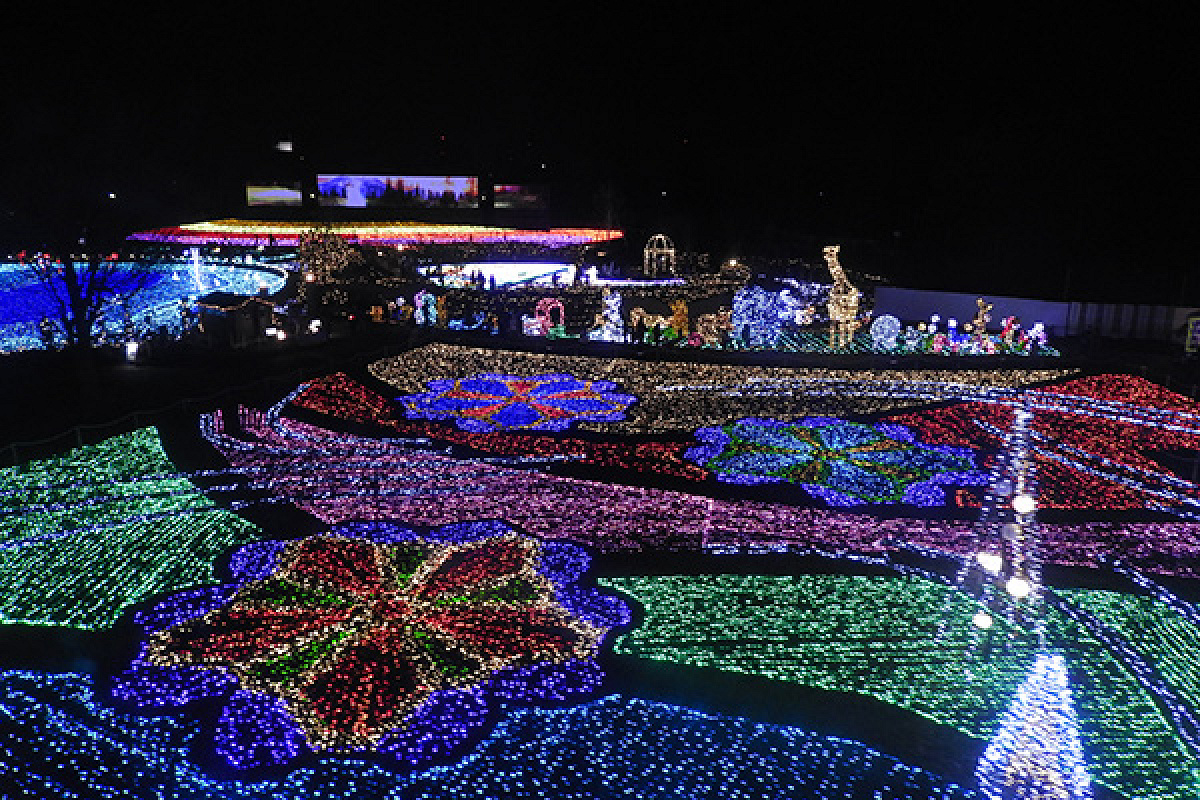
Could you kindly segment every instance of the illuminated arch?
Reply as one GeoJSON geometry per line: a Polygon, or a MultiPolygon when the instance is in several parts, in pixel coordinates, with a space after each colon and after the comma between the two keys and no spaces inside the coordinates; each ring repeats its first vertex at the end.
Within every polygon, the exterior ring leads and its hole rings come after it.
{"type": "Polygon", "coordinates": [[[660,274],[674,275],[676,267],[676,250],[673,242],[666,234],[659,233],[650,237],[645,247],[643,264],[644,274],[648,277],[656,277],[660,274]]]}

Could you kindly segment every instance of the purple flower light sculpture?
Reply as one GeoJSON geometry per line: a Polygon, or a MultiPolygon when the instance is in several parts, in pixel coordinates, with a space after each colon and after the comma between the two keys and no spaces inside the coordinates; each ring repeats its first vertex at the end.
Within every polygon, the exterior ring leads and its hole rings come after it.
{"type": "Polygon", "coordinates": [[[618,597],[572,585],[588,566],[588,556],[574,545],[541,542],[491,521],[448,525],[424,534],[386,521],[351,524],[299,540],[251,543],[233,555],[234,583],[176,594],[135,618],[148,633],[140,655],[114,683],[113,697],[142,706],[182,706],[205,696],[228,696],[214,736],[217,751],[238,769],[287,762],[308,751],[383,753],[406,765],[418,765],[450,753],[484,722],[491,708],[517,703],[561,702],[595,690],[603,677],[595,658],[607,632],[630,621],[630,611],[618,597]]]}
{"type": "Polygon", "coordinates": [[[486,373],[466,379],[428,381],[428,392],[399,397],[398,401],[410,418],[453,419],[462,430],[478,433],[512,430],[562,431],[577,421],[614,421],[623,419],[625,410],[637,399],[633,396],[611,392],[617,387],[614,382],[581,380],[569,374],[547,374],[529,377],[486,373]]]}

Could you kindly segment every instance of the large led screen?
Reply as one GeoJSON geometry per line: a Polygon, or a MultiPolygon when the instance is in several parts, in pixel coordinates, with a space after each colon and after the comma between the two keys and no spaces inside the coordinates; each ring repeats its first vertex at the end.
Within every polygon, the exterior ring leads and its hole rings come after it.
{"type": "Polygon", "coordinates": [[[395,208],[477,208],[479,204],[478,179],[472,176],[404,176],[364,175],[323,175],[317,175],[318,201],[321,206],[334,206],[358,208],[378,207],[395,208]]]}
{"type": "Polygon", "coordinates": [[[494,207],[500,209],[542,209],[546,207],[541,188],[536,186],[512,184],[494,184],[494,207]]]}
{"type": "Polygon", "coordinates": [[[302,194],[299,184],[246,184],[246,201],[248,206],[302,206],[302,194]]]}

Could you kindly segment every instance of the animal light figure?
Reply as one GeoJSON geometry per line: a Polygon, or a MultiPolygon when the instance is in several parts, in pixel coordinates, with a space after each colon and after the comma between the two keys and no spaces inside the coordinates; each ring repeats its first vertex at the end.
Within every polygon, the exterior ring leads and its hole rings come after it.
{"type": "Polygon", "coordinates": [[[850,345],[855,331],[860,326],[857,319],[860,294],[856,287],[849,282],[839,261],[840,244],[824,247],[823,255],[834,282],[829,294],[827,310],[830,321],[830,331],[829,346],[836,349],[845,349],[850,345]]]}

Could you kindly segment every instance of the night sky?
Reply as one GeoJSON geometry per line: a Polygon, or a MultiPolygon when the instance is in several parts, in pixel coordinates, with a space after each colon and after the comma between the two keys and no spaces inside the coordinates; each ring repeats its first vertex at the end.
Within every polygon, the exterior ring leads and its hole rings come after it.
{"type": "Polygon", "coordinates": [[[72,242],[84,226],[93,242],[141,228],[239,214],[243,182],[284,172],[353,171],[399,174],[491,174],[499,180],[548,184],[557,223],[600,224],[612,213],[636,245],[658,229],[718,260],[734,255],[818,260],[821,242],[845,242],[843,262],[880,273],[896,284],[1063,299],[1200,304],[1200,275],[1195,273],[1200,202],[1196,26],[1165,11],[1120,17],[1021,15],[984,18],[816,13],[792,8],[778,16],[701,12],[687,5],[676,15],[620,14],[592,4],[590,17],[558,7],[482,15],[465,5],[415,14],[400,4],[377,17],[355,16],[330,3],[319,16],[229,16],[210,13],[113,19],[96,10],[7,30],[4,64],[4,178],[0,192],[0,245],[14,249],[72,242]],[[295,141],[292,156],[272,150],[280,139],[295,141]]]}

